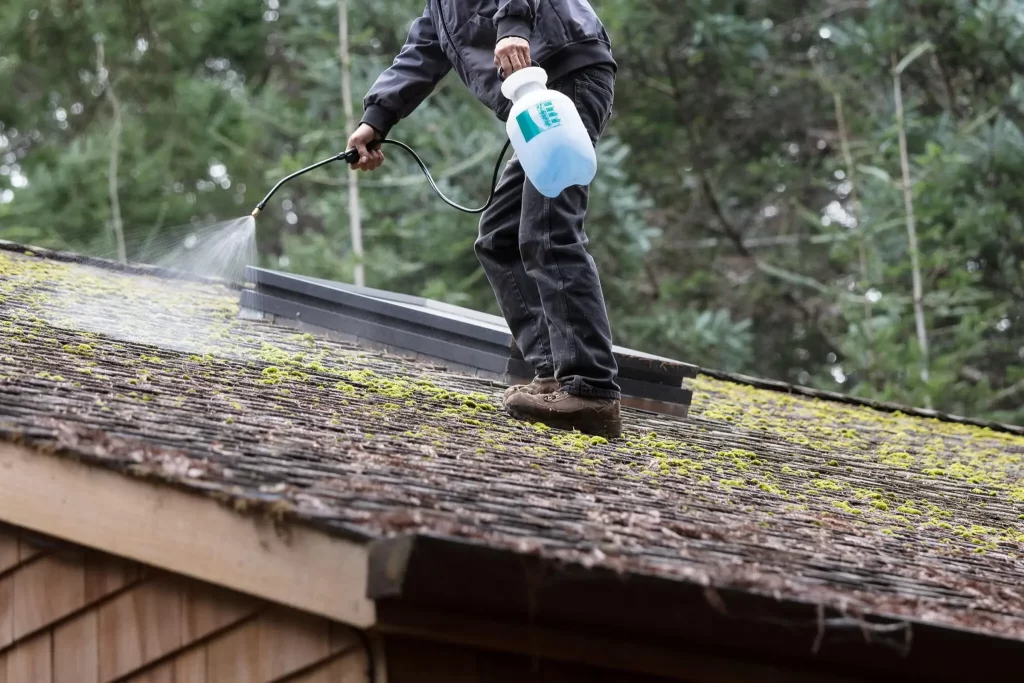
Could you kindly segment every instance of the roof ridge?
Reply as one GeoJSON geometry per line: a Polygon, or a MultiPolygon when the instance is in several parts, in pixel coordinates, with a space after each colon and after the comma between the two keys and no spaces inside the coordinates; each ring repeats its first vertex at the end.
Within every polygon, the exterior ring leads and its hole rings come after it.
{"type": "Polygon", "coordinates": [[[89,266],[115,272],[133,275],[143,275],[165,279],[185,280],[201,284],[221,286],[234,290],[242,290],[243,285],[221,278],[194,274],[162,266],[130,262],[124,263],[111,259],[72,252],[41,247],[0,239],[0,251],[19,253],[32,257],[61,262],[89,266]]]}
{"type": "Polygon", "coordinates": [[[838,403],[871,408],[882,412],[903,414],[916,417],[936,419],[941,421],[980,427],[1016,435],[1024,435],[1024,426],[957,415],[932,409],[920,408],[894,402],[882,401],[788,383],[778,380],[764,379],[738,373],[734,373],[701,367],[699,373],[713,378],[732,382],[766,390],[800,395],[838,403]]]}

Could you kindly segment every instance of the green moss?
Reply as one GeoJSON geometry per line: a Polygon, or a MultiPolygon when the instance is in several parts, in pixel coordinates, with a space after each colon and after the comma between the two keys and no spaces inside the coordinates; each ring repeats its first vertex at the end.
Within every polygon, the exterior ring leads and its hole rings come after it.
{"type": "Polygon", "coordinates": [[[856,515],[861,515],[862,511],[853,506],[847,501],[833,501],[833,506],[838,508],[848,513],[856,515]]]}
{"type": "Polygon", "coordinates": [[[306,343],[311,346],[315,346],[316,342],[315,338],[312,334],[308,333],[304,333],[302,334],[298,334],[292,335],[288,338],[295,341],[301,341],[306,343]]]}
{"type": "Polygon", "coordinates": [[[78,355],[85,356],[91,356],[94,352],[94,346],[84,343],[73,344],[69,343],[62,346],[64,351],[78,355]]]}
{"type": "Polygon", "coordinates": [[[769,482],[762,482],[757,486],[760,490],[777,495],[784,497],[788,497],[788,492],[769,482]]]}
{"type": "Polygon", "coordinates": [[[577,432],[561,432],[551,436],[551,442],[564,449],[581,452],[585,451],[591,447],[597,445],[608,442],[598,437],[593,437],[577,432]]]}

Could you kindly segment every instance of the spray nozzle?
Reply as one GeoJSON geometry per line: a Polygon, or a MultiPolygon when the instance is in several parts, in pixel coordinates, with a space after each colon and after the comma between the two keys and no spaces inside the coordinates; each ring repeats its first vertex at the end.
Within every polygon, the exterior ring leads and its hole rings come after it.
{"type": "Polygon", "coordinates": [[[343,152],[301,169],[285,177],[277,183],[251,213],[253,218],[258,217],[270,199],[282,185],[294,178],[304,174],[321,166],[337,161],[344,161],[350,164],[355,163],[359,158],[359,151],[355,148],[351,148],[343,152]]]}

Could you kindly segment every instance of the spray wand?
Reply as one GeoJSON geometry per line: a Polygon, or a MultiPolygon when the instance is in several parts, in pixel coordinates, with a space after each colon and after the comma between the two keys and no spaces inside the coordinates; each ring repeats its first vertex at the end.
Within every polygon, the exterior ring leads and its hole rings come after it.
{"type": "MultiPolygon", "coordinates": [[[[478,208],[468,208],[454,202],[445,196],[437,186],[424,162],[413,149],[404,143],[394,140],[386,139],[378,143],[395,145],[407,151],[413,158],[424,174],[432,190],[447,204],[460,211],[471,214],[479,214],[486,210],[492,203],[501,168],[502,161],[511,142],[509,138],[505,143],[498,157],[493,173],[489,196],[485,204],[478,208]]],[[[253,219],[258,217],[270,199],[282,185],[295,178],[315,169],[336,161],[344,161],[351,164],[359,160],[359,153],[357,149],[352,148],[294,172],[279,181],[256,207],[252,212],[253,219]]]]}

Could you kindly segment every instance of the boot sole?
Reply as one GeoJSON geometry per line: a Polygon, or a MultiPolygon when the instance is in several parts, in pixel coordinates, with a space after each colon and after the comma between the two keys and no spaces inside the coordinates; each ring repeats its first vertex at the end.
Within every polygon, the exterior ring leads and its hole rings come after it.
{"type": "Polygon", "coordinates": [[[597,423],[597,428],[593,430],[583,430],[572,419],[554,414],[550,420],[543,420],[518,410],[513,406],[507,406],[506,411],[514,418],[529,423],[540,423],[564,431],[578,431],[589,435],[602,437],[610,440],[621,437],[621,420],[610,420],[597,423]]]}

